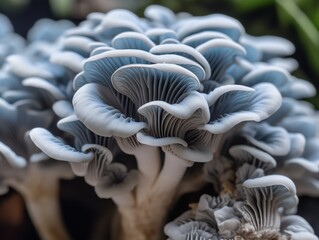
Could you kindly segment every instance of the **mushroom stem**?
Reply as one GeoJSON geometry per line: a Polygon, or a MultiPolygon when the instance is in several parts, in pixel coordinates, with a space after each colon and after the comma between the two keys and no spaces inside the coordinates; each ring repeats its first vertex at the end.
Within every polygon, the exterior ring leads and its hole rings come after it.
{"type": "Polygon", "coordinates": [[[127,192],[129,193],[124,193],[120,195],[114,196],[113,195],[112,199],[114,202],[119,208],[124,207],[132,207],[134,205],[135,201],[135,200],[133,196],[132,192],[127,192]]]}
{"type": "Polygon", "coordinates": [[[118,208],[120,216],[119,221],[120,219],[119,225],[115,233],[116,237],[113,239],[124,240],[158,240],[163,239],[163,225],[164,225],[168,207],[167,203],[162,204],[161,199],[158,202],[155,196],[153,199],[151,195],[149,200],[137,205],[130,207],[120,207],[118,208]]]}
{"type": "Polygon", "coordinates": [[[57,196],[58,187],[54,186],[55,190],[51,188],[51,193],[30,195],[25,197],[26,206],[29,213],[31,219],[39,234],[41,239],[46,240],[66,240],[70,239],[64,226],[61,220],[62,219],[60,211],[59,212],[60,208],[57,196]]]}
{"type": "Polygon", "coordinates": [[[180,182],[176,193],[176,197],[177,199],[183,195],[185,194],[194,192],[199,190],[204,187],[207,183],[204,179],[204,176],[203,171],[199,171],[195,176],[191,176],[180,182]]]}
{"type": "Polygon", "coordinates": [[[134,154],[136,158],[137,162],[137,166],[140,173],[138,184],[137,183],[136,196],[137,202],[141,202],[147,195],[156,179],[157,178],[160,171],[161,164],[160,153],[160,149],[157,147],[149,146],[145,145],[141,145],[135,152],[134,154]]]}
{"type": "Polygon", "coordinates": [[[59,197],[59,182],[54,175],[47,172],[42,172],[36,165],[30,165],[27,170],[26,175],[23,179],[12,179],[8,184],[16,189],[24,198],[29,215],[41,239],[46,240],[67,240],[71,239],[63,223],[60,210],[59,197]]]}
{"type": "Polygon", "coordinates": [[[118,208],[120,215],[120,230],[117,231],[119,235],[115,239],[124,240],[128,239],[133,240],[156,240],[163,239],[163,226],[170,208],[174,202],[176,189],[184,175],[187,168],[193,164],[190,161],[184,160],[169,152],[165,152],[165,161],[163,167],[151,189],[144,193],[143,197],[132,206],[130,207],[120,207],[118,208]]]}
{"type": "Polygon", "coordinates": [[[172,196],[170,197],[174,197],[174,194],[177,187],[181,181],[186,171],[187,167],[193,166],[193,162],[186,160],[183,159],[177,156],[172,153],[166,151],[165,154],[165,161],[162,169],[157,180],[156,181],[152,190],[157,193],[168,194],[172,196]]]}

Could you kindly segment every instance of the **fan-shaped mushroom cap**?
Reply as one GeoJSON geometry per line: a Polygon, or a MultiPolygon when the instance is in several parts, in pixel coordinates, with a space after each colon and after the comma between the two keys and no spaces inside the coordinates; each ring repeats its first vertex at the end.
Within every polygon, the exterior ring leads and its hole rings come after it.
{"type": "Polygon", "coordinates": [[[283,213],[287,213],[295,211],[295,208],[298,203],[298,199],[296,195],[296,188],[293,182],[288,178],[284,176],[278,175],[268,175],[270,176],[259,177],[261,178],[250,179],[244,182],[243,185],[246,190],[251,190],[257,194],[257,191],[262,191],[266,190],[266,191],[270,190],[269,194],[273,194],[273,199],[267,199],[271,201],[273,205],[274,203],[276,208],[283,208],[283,213]]]}
{"type": "Polygon", "coordinates": [[[281,97],[277,89],[273,86],[267,83],[257,84],[253,89],[247,87],[235,85],[217,87],[214,91],[209,94],[207,98],[211,113],[210,122],[201,128],[215,134],[223,133],[229,130],[236,125],[245,121],[254,121],[258,122],[266,118],[275,112],[279,108],[281,101],[281,97]]]}
{"type": "Polygon", "coordinates": [[[287,177],[279,175],[271,175],[247,180],[242,184],[245,192],[246,198],[245,202],[239,203],[237,208],[241,213],[245,222],[241,229],[243,236],[262,236],[265,238],[278,237],[280,234],[279,230],[281,221],[281,214],[288,214],[295,211],[298,203],[298,199],[296,195],[296,189],[294,183],[287,177]]]}
{"type": "Polygon", "coordinates": [[[245,145],[234,145],[236,146],[232,146],[229,150],[229,154],[237,161],[235,162],[239,161],[239,165],[241,163],[248,163],[261,168],[265,170],[268,170],[275,167],[276,165],[276,161],[272,156],[265,152],[253,147],[245,145]]]}
{"type": "Polygon", "coordinates": [[[52,158],[59,160],[65,161],[76,162],[87,162],[93,159],[93,153],[87,152],[89,153],[81,152],[70,146],[66,144],[61,140],[51,134],[48,130],[41,128],[35,128],[30,131],[30,136],[32,140],[44,153],[52,158]]]}

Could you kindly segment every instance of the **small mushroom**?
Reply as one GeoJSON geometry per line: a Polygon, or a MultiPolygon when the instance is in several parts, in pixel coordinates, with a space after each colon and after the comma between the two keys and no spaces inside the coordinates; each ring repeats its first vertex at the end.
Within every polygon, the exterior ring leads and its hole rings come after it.
{"type": "Polygon", "coordinates": [[[246,197],[245,201],[238,209],[243,216],[245,223],[242,228],[242,236],[245,237],[261,236],[265,239],[270,239],[281,234],[279,232],[281,220],[281,214],[288,214],[294,212],[298,203],[298,199],[296,195],[296,189],[294,184],[289,178],[279,175],[271,175],[258,178],[246,180],[243,184],[246,197]]]}

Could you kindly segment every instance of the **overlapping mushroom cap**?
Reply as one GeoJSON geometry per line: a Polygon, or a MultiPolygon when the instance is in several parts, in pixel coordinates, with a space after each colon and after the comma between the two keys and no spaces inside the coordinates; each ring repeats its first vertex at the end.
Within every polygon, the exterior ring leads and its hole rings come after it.
{"type": "Polygon", "coordinates": [[[185,138],[190,130],[194,130],[208,121],[209,115],[207,103],[203,97],[196,91],[199,87],[199,81],[195,74],[179,65],[190,65],[196,69],[202,70],[195,62],[182,57],[171,55],[167,57],[167,63],[161,64],[163,57],[132,50],[125,51],[119,50],[113,50],[94,56],[85,65],[84,72],[75,79],[75,85],[83,81],[90,82],[81,87],[76,93],[73,100],[75,111],[79,119],[91,130],[97,134],[108,136],[114,136],[122,138],[127,138],[136,134],[139,141],[145,144],[156,146],[161,146],[171,144],[179,144],[186,147],[189,143],[185,138]],[[131,64],[121,67],[122,63],[136,62],[141,64],[131,64]],[[87,111],[96,116],[94,119],[87,115],[87,111]],[[153,64],[142,64],[150,61],[156,62],[153,64]],[[108,67],[107,63],[114,67],[108,67]]]}
{"type": "Polygon", "coordinates": [[[294,212],[298,203],[298,199],[296,195],[296,189],[292,181],[286,177],[278,175],[271,175],[258,178],[246,180],[243,184],[246,197],[245,203],[239,207],[239,211],[243,214],[243,218],[247,224],[241,230],[243,235],[250,236],[248,235],[262,236],[266,239],[270,239],[279,234],[279,229],[281,220],[280,218],[281,214],[290,214],[294,212]]]}
{"type": "MultiPolygon", "coordinates": [[[[146,19],[139,18],[131,12],[124,10],[114,10],[104,15],[95,13],[90,15],[78,28],[67,31],[60,42],[61,53],[54,53],[50,61],[77,71],[82,67],[84,59],[91,55],[84,65],[84,71],[75,78],[74,85],[76,90],[86,83],[91,83],[108,84],[110,88],[121,93],[119,86],[110,86],[117,83],[111,79],[112,74],[120,67],[131,64],[156,64],[169,63],[181,66],[194,73],[200,82],[205,81],[193,89],[207,93],[217,88],[216,83],[228,84],[231,77],[227,71],[235,62],[236,57],[244,57],[246,50],[237,42],[244,34],[244,29],[238,21],[223,15],[215,14],[204,17],[176,16],[170,10],[160,6],[151,6],[145,10],[146,19]],[[113,66],[105,70],[102,64],[107,65],[113,66]],[[102,72],[104,76],[99,76],[102,72]]],[[[208,95],[211,115],[210,124],[205,126],[204,129],[218,134],[226,131],[242,121],[260,121],[273,113],[280,104],[280,98],[275,89],[269,85],[257,85],[250,88],[233,87],[218,90],[216,95],[208,95]],[[230,103],[240,98],[245,102],[244,106],[239,103],[235,109],[230,108],[225,111],[221,111],[224,105],[234,106],[230,103]],[[221,95],[220,109],[216,110],[216,102],[221,95]],[[252,91],[268,87],[267,91],[252,91]],[[219,118],[227,115],[236,115],[228,118],[219,118]]],[[[141,108],[140,113],[145,115],[157,108],[153,103],[141,108]]],[[[135,119],[135,124],[129,123],[141,129],[140,120],[129,114],[127,115],[135,119]]],[[[117,79],[116,75],[123,74],[129,70],[129,66],[117,72],[113,78],[117,79]]],[[[55,104],[58,113],[62,107],[68,105],[61,101],[61,107],[55,104]]],[[[203,119],[198,125],[203,125],[207,123],[207,119],[203,119]]],[[[136,68],[129,71],[145,71],[136,68]]],[[[145,142],[144,132],[140,136],[145,142]]],[[[74,104],[78,96],[81,92],[76,94],[74,104]]],[[[202,136],[202,131],[195,135],[202,136]]],[[[138,109],[130,109],[132,113],[138,109]]],[[[203,137],[196,137],[197,141],[203,137]]],[[[152,100],[148,99],[144,103],[152,100]]]]}
{"type": "Polygon", "coordinates": [[[54,159],[69,162],[75,175],[83,177],[87,183],[94,187],[99,197],[106,198],[114,197],[115,196],[123,191],[130,191],[135,187],[137,179],[137,174],[136,170],[128,172],[126,167],[120,163],[111,163],[113,159],[113,154],[107,147],[112,149],[114,154],[116,154],[116,146],[113,139],[97,135],[89,130],[79,121],[74,114],[63,119],[58,122],[58,127],[73,136],[74,142],[70,145],[59,138],[53,136],[50,132],[43,128],[34,128],[30,133],[31,138],[38,147],[49,156],[54,159]]]}
{"type": "MultiPolygon", "coordinates": [[[[17,107],[8,103],[2,99],[0,99],[0,121],[2,126],[0,130],[0,163],[1,167],[0,176],[1,180],[0,182],[2,190],[4,190],[9,186],[16,188],[27,185],[34,180],[38,181],[37,176],[43,174],[50,178],[57,180],[61,178],[69,179],[73,177],[73,174],[65,163],[57,163],[41,152],[30,139],[29,132],[33,127],[43,127],[48,128],[52,123],[53,117],[53,113],[48,110],[39,111],[30,109],[25,109],[17,107]]],[[[33,190],[26,187],[23,191],[27,192],[33,190]]]]}
{"type": "MultiPolygon", "coordinates": [[[[296,238],[300,236],[313,237],[313,231],[302,220],[289,216],[289,206],[294,210],[298,202],[294,185],[287,177],[270,175],[274,172],[284,173],[294,180],[301,193],[319,194],[318,171],[318,126],[315,121],[317,113],[300,99],[313,96],[315,92],[313,85],[290,75],[296,66],[296,61],[284,57],[293,53],[294,47],[289,41],[273,36],[255,37],[247,35],[242,25],[235,19],[218,13],[198,18],[187,14],[175,14],[165,7],[154,5],[145,9],[145,18],[141,18],[129,11],[120,9],[105,13],[92,13],[78,26],[65,31],[67,27],[62,21],[50,39],[41,26],[44,22],[37,24],[29,34],[29,40],[34,41],[23,54],[9,56],[0,73],[0,96],[19,111],[23,109],[38,111],[53,109],[55,115],[51,126],[38,124],[43,115],[33,123],[30,135],[35,144],[47,155],[55,159],[69,162],[75,174],[84,177],[87,183],[94,186],[98,197],[122,200],[128,196],[133,197],[137,206],[151,195],[162,196],[168,188],[167,195],[173,195],[183,179],[186,168],[197,162],[207,162],[204,168],[210,182],[214,184],[218,197],[202,196],[197,207],[166,226],[165,232],[171,240],[186,239],[213,239],[241,237],[269,239],[282,236],[296,238]],[[132,163],[112,160],[119,147],[125,154],[134,155],[136,162],[132,163]],[[298,230],[294,223],[299,223],[303,226],[298,230]],[[40,40],[51,41],[50,46],[40,40]],[[118,145],[113,150],[115,140],[118,145]]],[[[2,156],[21,161],[6,145],[1,144],[2,156]]],[[[31,159],[41,159],[41,155],[34,154],[31,159]]]]}
{"type": "MultiPolygon", "coordinates": [[[[167,28],[153,29],[152,34],[147,30],[152,23],[140,19],[126,11],[119,10],[108,13],[105,17],[95,28],[94,33],[99,33],[99,37],[112,40],[102,40],[111,47],[99,47],[94,50],[84,64],[84,70],[73,80],[76,91],[73,101],[76,114],[83,123],[91,130],[97,134],[127,138],[137,134],[137,140],[144,144],[159,146],[171,145],[169,149],[186,159],[188,154],[194,158],[193,151],[188,151],[186,155],[184,147],[207,144],[207,130],[210,134],[222,134],[243,121],[261,121],[276,111],[280,104],[281,98],[277,90],[270,84],[255,85],[251,88],[233,85],[223,86],[228,77],[226,70],[233,64],[236,57],[245,55],[245,50],[237,43],[233,39],[237,40],[243,31],[241,25],[233,19],[220,15],[213,15],[205,18],[191,19],[199,29],[188,30],[171,25],[167,28]],[[94,112],[99,117],[95,119],[86,116],[86,112],[94,112]],[[117,23],[105,21],[112,17],[119,18],[117,23]],[[175,123],[173,130],[169,128],[168,122],[175,123]],[[157,33],[161,39],[160,43],[154,37],[157,33]],[[209,35],[201,35],[202,30],[209,35]],[[212,23],[207,25],[210,19],[212,23]],[[231,102],[237,102],[236,106],[231,102]]],[[[156,6],[147,8],[146,12],[155,12],[163,22],[163,17],[173,16],[168,11],[156,6]]],[[[182,19],[175,25],[186,26],[188,20],[182,19]]],[[[206,154],[205,159],[197,161],[207,161],[211,157],[206,154]]],[[[88,37],[98,39],[94,34],[88,37]]]]}

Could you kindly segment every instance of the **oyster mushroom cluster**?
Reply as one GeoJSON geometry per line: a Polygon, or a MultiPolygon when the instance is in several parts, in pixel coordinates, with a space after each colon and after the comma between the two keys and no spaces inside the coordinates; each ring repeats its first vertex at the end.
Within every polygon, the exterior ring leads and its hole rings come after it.
{"type": "MultiPolygon", "coordinates": [[[[127,10],[118,9],[103,13],[92,13],[77,26],[65,21],[41,20],[29,31],[26,47],[5,57],[0,72],[0,104],[2,128],[0,132],[0,162],[5,170],[1,177],[1,190],[14,179],[19,179],[18,188],[26,182],[28,169],[34,169],[48,178],[60,178],[83,177],[86,183],[92,186],[99,197],[114,200],[120,217],[114,223],[112,237],[119,240],[164,240],[164,233],[172,240],[251,239],[318,239],[310,225],[302,217],[295,215],[298,204],[298,195],[319,196],[319,147],[317,112],[311,104],[301,100],[315,95],[316,91],[312,84],[291,74],[298,66],[297,62],[288,56],[294,52],[294,44],[282,38],[273,36],[251,37],[236,19],[220,14],[199,17],[184,13],[176,14],[163,6],[153,5],[145,9],[143,18],[127,10]],[[174,221],[168,219],[169,214],[183,194],[202,190],[207,184],[215,195],[205,194],[188,210],[174,221]]],[[[67,230],[63,229],[59,238],[47,232],[45,227],[41,226],[44,239],[68,239],[67,230]]],[[[62,225],[61,219],[57,219],[57,225],[62,225]]]]}

